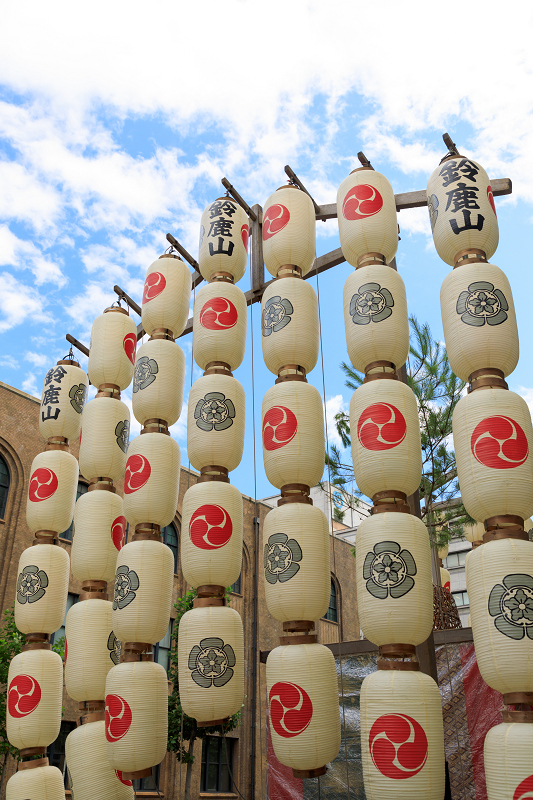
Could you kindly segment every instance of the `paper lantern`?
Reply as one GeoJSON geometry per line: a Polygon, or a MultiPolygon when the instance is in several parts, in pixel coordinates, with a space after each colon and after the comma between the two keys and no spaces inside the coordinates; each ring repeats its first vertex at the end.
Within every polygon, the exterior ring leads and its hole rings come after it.
{"type": "Polygon", "coordinates": [[[220,197],[207,207],[202,214],[200,232],[198,261],[201,274],[206,281],[211,281],[213,276],[217,273],[223,272],[229,273],[236,282],[243,276],[246,270],[248,251],[249,223],[247,214],[235,201],[228,197],[220,197]]]}
{"type": "Polygon", "coordinates": [[[109,648],[110,638],[112,642],[112,604],[106,600],[91,599],[74,604],[68,611],[65,628],[65,636],[68,643],[68,656],[65,660],[65,682],[67,691],[70,697],[79,702],[105,700],[105,683],[107,674],[114,665],[116,658],[114,650],[109,648]]]}
{"type": "Polygon", "coordinates": [[[201,585],[212,585],[231,586],[240,576],[242,564],[243,517],[243,503],[241,493],[232,485],[220,482],[210,482],[193,485],[187,490],[183,502],[181,540],[181,566],[186,582],[195,588],[201,585]]]}
{"type": "Polygon", "coordinates": [[[487,800],[530,800],[533,793],[533,725],[526,723],[504,723],[491,728],[487,733],[484,744],[484,764],[487,787],[487,800]]]}
{"type": "Polygon", "coordinates": [[[330,539],[327,520],[321,509],[301,503],[291,503],[271,510],[265,518],[263,530],[263,555],[265,596],[268,610],[273,617],[281,621],[302,620],[317,620],[323,617],[328,609],[331,588],[330,565],[330,539]]]}
{"type": "Polygon", "coordinates": [[[56,767],[50,766],[43,766],[16,772],[8,781],[6,787],[6,800],[65,800],[65,791],[62,772],[56,767]]]}
{"type": "Polygon", "coordinates": [[[466,562],[466,580],[470,606],[472,628],[477,660],[482,677],[489,686],[503,693],[533,691],[533,544],[522,540],[500,539],[477,548],[470,553],[466,562]]]}
{"type": "Polygon", "coordinates": [[[46,439],[53,437],[64,437],[70,440],[77,439],[80,431],[82,410],[87,398],[89,381],[85,372],[69,361],[65,360],[59,362],[46,373],[43,386],[39,419],[39,429],[42,436],[46,439]]]}
{"type": "Polygon", "coordinates": [[[180,698],[184,712],[199,722],[206,722],[223,719],[236,713],[241,707],[244,697],[244,669],[243,630],[241,617],[235,610],[228,607],[206,607],[190,610],[181,618],[178,643],[178,655],[180,698]]]}
{"type": "Polygon", "coordinates": [[[329,649],[319,644],[280,646],[271,651],[267,660],[266,673],[271,739],[277,759],[283,764],[297,770],[307,770],[316,769],[334,760],[338,754],[340,746],[340,722],[337,677],[334,657],[329,649]]]}
{"type": "Polygon", "coordinates": [[[144,343],[137,352],[133,382],[132,405],[134,416],[143,425],[147,419],[162,419],[170,426],[178,420],[182,409],[185,369],[185,355],[177,343],[162,339],[154,339],[144,343]]]}
{"type": "Polygon", "coordinates": [[[118,495],[105,490],[97,490],[81,495],[76,504],[74,516],[74,535],[71,548],[71,567],[73,575],[81,582],[88,580],[102,580],[108,582],[114,580],[117,554],[123,545],[126,532],[126,519],[124,515],[122,498],[118,495]]]}
{"type": "Polygon", "coordinates": [[[359,387],[353,394],[350,405],[350,417],[352,452],[355,477],[359,489],[370,498],[376,493],[386,490],[395,490],[403,492],[408,496],[414,493],[419,487],[422,468],[420,428],[416,398],[411,389],[403,382],[386,379],[373,381],[359,387]]]}
{"type": "Polygon", "coordinates": [[[498,515],[516,515],[524,519],[529,517],[533,511],[533,432],[529,409],[524,399],[513,392],[502,389],[489,388],[475,391],[462,398],[454,409],[453,418],[453,434],[458,476],[463,503],[469,515],[479,521],[498,515]]]}
{"type": "Polygon", "coordinates": [[[276,190],[267,200],[264,205],[262,225],[263,251],[264,262],[269,273],[275,276],[280,268],[289,265],[298,266],[305,276],[313,266],[316,250],[316,227],[314,207],[310,197],[296,186],[285,186],[276,190]]]}
{"type": "Polygon", "coordinates": [[[447,542],[444,546],[438,548],[438,551],[437,549],[439,559],[443,560],[448,556],[449,550],[449,546],[447,542]]]}
{"type": "Polygon", "coordinates": [[[137,340],[137,328],[133,319],[122,308],[109,308],[94,320],[92,328],[88,371],[90,380],[93,385],[98,387],[102,384],[111,384],[118,385],[121,390],[126,389],[132,380],[137,340]]]}
{"type": "Polygon", "coordinates": [[[159,764],[163,759],[166,753],[168,722],[168,692],[167,673],[161,665],[151,662],[120,663],[108,673],[106,685],[105,727],[107,758],[112,768],[121,772],[131,772],[143,770],[159,764]]]}
{"type": "Polygon", "coordinates": [[[65,750],[69,776],[73,793],[75,800],[95,800],[95,798],[106,798],[106,800],[134,800],[132,782],[119,778],[117,774],[108,761],[106,749],[105,722],[102,720],[84,724],[70,732],[66,739],[65,750]]]}
{"type": "Polygon", "coordinates": [[[473,543],[478,541],[482,542],[485,529],[483,523],[479,522],[472,525],[464,525],[463,532],[466,540],[473,543]]]}
{"type": "Polygon", "coordinates": [[[433,626],[433,590],[430,546],[428,532],[422,521],[413,515],[399,512],[378,513],[363,520],[357,530],[356,582],[359,623],[365,637],[377,645],[396,643],[419,645],[428,638],[433,626]]]}
{"type": "Polygon", "coordinates": [[[448,570],[441,567],[440,570],[440,574],[441,586],[451,592],[451,578],[450,574],[448,570]]]}
{"type": "Polygon", "coordinates": [[[53,633],[59,629],[63,623],[66,607],[69,577],[69,558],[67,552],[60,547],[49,544],[40,544],[28,548],[22,552],[19,562],[15,611],[15,624],[22,633],[53,633]]]}
{"type": "Polygon", "coordinates": [[[188,403],[187,448],[190,461],[194,468],[200,470],[207,465],[219,465],[231,471],[238,466],[241,460],[244,446],[245,402],[243,386],[234,378],[222,375],[210,375],[199,378],[191,387],[188,403]]]}
{"type": "Polygon", "coordinates": [[[388,266],[373,265],[358,269],[349,276],[344,286],[343,299],[345,327],[348,352],[350,359],[357,370],[364,372],[366,367],[373,362],[383,360],[392,362],[398,370],[406,361],[409,353],[409,328],[406,295],[404,283],[400,275],[388,266]]]}
{"type": "Polygon", "coordinates": [[[75,457],[68,452],[60,450],[52,450],[40,453],[34,458],[31,466],[26,511],[26,521],[31,531],[47,530],[61,533],[69,527],[73,517],[79,473],[78,464],[75,457]]]}
{"type": "Polygon", "coordinates": [[[360,700],[361,748],[365,794],[368,800],[384,800],[390,798],[397,800],[443,800],[445,788],[445,763],[441,697],[436,683],[428,676],[420,672],[386,671],[377,671],[363,680],[360,700]]]}
{"type": "Polygon", "coordinates": [[[163,527],[171,523],[176,513],[178,497],[180,470],[180,452],[179,445],[170,435],[156,432],[142,434],[131,441],[128,450],[124,481],[124,513],[131,526],[146,523],[158,524],[163,527]]]}
{"type": "Polygon", "coordinates": [[[142,325],[147,334],[152,335],[155,328],[164,328],[171,331],[175,339],[181,335],[187,323],[189,309],[192,280],[189,268],[178,256],[165,254],[152,263],[146,273],[142,303],[142,325]]]}
{"type": "Polygon", "coordinates": [[[243,360],[246,343],[247,316],[246,299],[242,291],[231,283],[216,281],[202,288],[198,293],[195,300],[193,330],[193,352],[196,363],[204,370],[210,362],[217,361],[229,364],[231,370],[238,368],[243,360]]]}
{"type": "Polygon", "coordinates": [[[495,265],[486,263],[464,264],[448,274],[441,287],[441,309],[447,354],[453,371],[461,380],[468,381],[470,375],[481,368],[498,368],[507,376],[514,371],[518,361],[519,351],[518,334],[514,304],[510,285],[505,273],[495,265]]]}
{"type": "Polygon", "coordinates": [[[474,161],[461,156],[454,156],[444,160],[434,171],[428,181],[427,190],[428,208],[435,246],[440,257],[448,264],[453,266],[457,254],[467,249],[477,249],[482,251],[489,260],[498,246],[499,233],[493,194],[487,174],[481,165],[474,161]]]}
{"type": "Polygon", "coordinates": [[[89,481],[99,477],[107,477],[115,481],[120,480],[124,474],[129,439],[130,421],[129,409],[123,402],[113,398],[99,397],[86,404],[82,416],[82,434],[80,442],[79,458],[80,470],[84,477],[89,481]]]}
{"type": "Polygon", "coordinates": [[[397,252],[398,232],[395,197],[391,184],[385,176],[375,170],[362,168],[354,171],[341,183],[337,193],[337,201],[339,232],[343,255],[349,263],[356,267],[360,258],[367,254],[381,254],[388,265],[397,252]]]}
{"type": "Polygon", "coordinates": [[[171,612],[174,565],[173,553],[169,547],[161,542],[149,540],[131,542],[124,546],[118,555],[117,559],[112,620],[112,627],[118,639],[124,642],[141,642],[155,644],[165,636],[168,626],[171,612]]]}
{"type": "Polygon", "coordinates": [[[324,456],[325,448],[322,399],[317,389],[310,384],[296,381],[288,381],[272,386],[264,396],[262,406],[263,459],[267,478],[273,485],[279,488],[286,484],[297,483],[313,486],[321,479],[324,469],[324,456]]]}
{"type": "Polygon", "coordinates": [[[13,658],[9,667],[7,687],[7,707],[6,722],[7,736],[11,744],[19,749],[46,747],[56,740],[60,730],[63,678],[62,660],[58,654],[49,650],[33,650],[20,653],[13,658]]]}
{"type": "Polygon", "coordinates": [[[272,282],[265,291],[262,301],[262,343],[263,355],[266,365],[270,371],[277,375],[281,367],[289,364],[302,366],[308,374],[315,366],[318,358],[319,338],[318,304],[316,294],[312,286],[307,282],[298,278],[286,277],[272,282]]]}

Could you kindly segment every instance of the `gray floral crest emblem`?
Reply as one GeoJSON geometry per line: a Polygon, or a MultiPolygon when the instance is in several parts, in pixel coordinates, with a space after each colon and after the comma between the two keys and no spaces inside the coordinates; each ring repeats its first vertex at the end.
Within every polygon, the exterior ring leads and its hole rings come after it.
{"type": "Polygon", "coordinates": [[[124,420],[117,423],[115,430],[115,434],[117,443],[121,450],[125,453],[127,452],[129,441],[129,433],[130,425],[129,420],[124,420]]]}
{"type": "Polygon", "coordinates": [[[433,194],[428,198],[428,210],[430,218],[430,222],[432,231],[433,231],[438,217],[438,209],[439,201],[437,195],[433,194]]]}
{"type": "Polygon", "coordinates": [[[156,380],[156,376],[158,372],[158,365],[156,359],[151,359],[146,356],[142,356],[136,362],[133,381],[133,392],[135,393],[146,388],[156,380]]]}
{"type": "Polygon", "coordinates": [[[88,392],[88,388],[85,384],[81,383],[78,385],[74,385],[70,388],[69,395],[71,405],[77,413],[81,414],[87,398],[88,392]]]}
{"type": "Polygon", "coordinates": [[[113,610],[122,609],[131,603],[136,598],[136,592],[139,588],[140,583],[137,573],[129,569],[127,565],[122,565],[117,568],[116,573],[114,591],[113,610]]]}
{"type": "Polygon", "coordinates": [[[109,656],[115,666],[120,662],[122,643],[116,636],[113,630],[112,630],[109,635],[107,643],[107,648],[109,652],[109,656]]]}
{"type": "Polygon", "coordinates": [[[488,600],[488,612],[494,619],[495,627],[503,634],[511,639],[520,640],[526,635],[533,640],[533,578],[527,574],[511,574],[503,578],[502,584],[496,584],[491,591],[488,600]]]}
{"type": "Polygon", "coordinates": [[[282,583],[286,582],[296,575],[300,568],[299,563],[303,556],[301,548],[298,542],[294,539],[289,539],[285,533],[275,533],[270,536],[267,543],[264,548],[264,560],[265,578],[270,584],[274,584],[278,581],[282,583]]]}
{"type": "Polygon", "coordinates": [[[45,595],[49,582],[47,574],[36,565],[27,565],[18,576],[17,585],[17,601],[22,604],[37,602],[45,595]]]}
{"type": "Polygon", "coordinates": [[[456,310],[464,323],[474,326],[482,326],[486,324],[494,326],[502,323],[508,319],[507,312],[509,308],[507,301],[501,290],[495,289],[493,284],[487,281],[476,281],[468,286],[468,290],[462,291],[457,300],[456,310]]]}
{"type": "Polygon", "coordinates": [[[197,685],[206,688],[211,686],[222,687],[230,681],[234,673],[233,668],[236,662],[235,654],[233,648],[218,637],[209,637],[201,640],[199,645],[195,645],[190,652],[187,665],[192,672],[191,676],[197,685]]]}
{"type": "Polygon", "coordinates": [[[265,337],[269,336],[274,332],[278,332],[288,325],[291,321],[291,316],[294,312],[293,306],[288,299],[282,299],[281,296],[272,296],[265,304],[262,314],[262,335],[265,337]]]}
{"type": "Polygon", "coordinates": [[[394,300],[392,295],[389,290],[374,282],[370,282],[361,286],[358,291],[352,296],[349,309],[350,315],[354,324],[363,325],[368,325],[371,321],[377,323],[386,319],[391,316],[394,305],[394,300]]]}
{"type": "Polygon", "coordinates": [[[411,553],[393,541],[383,541],[376,544],[373,549],[366,555],[363,567],[363,576],[366,581],[366,589],[377,599],[386,599],[389,595],[394,599],[402,597],[412,589],[415,583],[412,576],[416,575],[417,571],[416,564],[411,553]]]}
{"type": "Polygon", "coordinates": [[[219,392],[208,392],[205,397],[198,401],[194,413],[196,424],[199,428],[205,431],[212,431],[210,430],[222,431],[228,429],[233,423],[235,416],[235,408],[233,402],[223,394],[219,392]]]}

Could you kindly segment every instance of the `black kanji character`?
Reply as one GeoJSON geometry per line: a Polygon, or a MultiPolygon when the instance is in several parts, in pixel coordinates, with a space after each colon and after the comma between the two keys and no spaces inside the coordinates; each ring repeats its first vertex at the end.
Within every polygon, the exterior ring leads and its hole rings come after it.
{"type": "Polygon", "coordinates": [[[230,217],[237,211],[236,206],[230,202],[226,200],[217,201],[212,204],[210,208],[210,219],[213,220],[217,216],[224,214],[230,217]]]}
{"type": "Polygon", "coordinates": [[[453,202],[453,208],[451,209],[451,213],[456,213],[464,209],[478,209],[480,208],[477,202],[477,192],[480,190],[476,187],[470,187],[463,183],[459,183],[455,189],[453,189],[446,193],[448,197],[447,205],[445,210],[447,211],[453,202]]]}
{"type": "Polygon", "coordinates": [[[235,246],[233,241],[228,242],[228,249],[224,251],[224,240],[221,236],[218,239],[218,246],[216,250],[211,242],[209,244],[209,252],[212,257],[215,254],[223,254],[231,256],[235,246]]]}
{"type": "Polygon", "coordinates": [[[52,409],[50,405],[48,405],[47,410],[46,417],[45,415],[45,411],[41,412],[42,420],[43,422],[50,419],[57,420],[58,417],[61,411],[59,408],[56,408],[52,414],[52,409]]]}
{"type": "Polygon", "coordinates": [[[62,387],[56,387],[52,385],[45,389],[42,404],[42,406],[59,403],[59,395],[62,387]]]}
{"type": "Polygon", "coordinates": [[[459,227],[455,219],[449,220],[453,233],[457,235],[463,231],[468,230],[476,230],[481,231],[483,228],[484,220],[484,216],[480,214],[477,215],[477,223],[473,224],[471,220],[471,213],[469,210],[463,209],[464,223],[463,227],[459,227]]]}
{"type": "Polygon", "coordinates": [[[443,184],[443,188],[445,188],[452,183],[463,178],[468,179],[475,183],[475,177],[479,172],[477,165],[473,162],[467,159],[462,159],[458,164],[456,160],[446,161],[438,175],[444,178],[443,184]]]}
{"type": "Polygon", "coordinates": [[[45,385],[47,385],[52,382],[53,379],[54,369],[52,368],[47,371],[47,372],[45,376],[45,385]]]}
{"type": "Polygon", "coordinates": [[[232,236],[232,229],[234,222],[233,221],[220,218],[210,223],[210,227],[208,237],[228,236],[226,237],[232,236]]]}
{"type": "Polygon", "coordinates": [[[54,380],[60,384],[62,379],[67,374],[66,370],[61,366],[57,366],[56,369],[52,368],[46,373],[45,380],[45,385],[48,385],[54,380]]]}

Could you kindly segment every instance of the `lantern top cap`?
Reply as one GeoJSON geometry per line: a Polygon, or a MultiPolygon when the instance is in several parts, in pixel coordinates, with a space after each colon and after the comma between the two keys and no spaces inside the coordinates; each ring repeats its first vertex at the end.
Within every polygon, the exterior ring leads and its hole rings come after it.
{"type": "Polygon", "coordinates": [[[56,366],[65,365],[74,366],[79,368],[80,366],[79,362],[72,358],[72,359],[69,358],[65,358],[60,360],[56,362],[56,366]]]}
{"type": "Polygon", "coordinates": [[[183,260],[177,255],[173,253],[166,252],[164,253],[158,257],[158,259],[169,258],[174,258],[181,261],[183,260]]]}
{"type": "Polygon", "coordinates": [[[300,187],[292,183],[288,183],[278,188],[274,191],[279,191],[285,189],[291,189],[289,188],[296,189],[302,191],[300,187]]]}
{"type": "Polygon", "coordinates": [[[116,312],[118,312],[129,316],[128,311],[118,306],[113,306],[106,308],[103,313],[116,312]]]}
{"type": "Polygon", "coordinates": [[[370,166],[363,166],[356,168],[350,172],[350,175],[355,173],[359,171],[375,171],[374,167],[370,166]]]}

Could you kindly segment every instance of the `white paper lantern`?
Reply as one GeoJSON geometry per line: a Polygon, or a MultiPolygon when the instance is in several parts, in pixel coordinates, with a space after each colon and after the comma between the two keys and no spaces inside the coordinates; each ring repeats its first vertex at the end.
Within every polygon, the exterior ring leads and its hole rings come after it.
{"type": "Polygon", "coordinates": [[[268,656],[266,668],[266,679],[269,707],[270,730],[276,758],[283,764],[297,770],[317,769],[334,760],[338,754],[340,746],[340,724],[337,676],[334,658],[330,650],[320,644],[277,646],[268,656]]]}
{"type": "Polygon", "coordinates": [[[8,781],[6,787],[6,800],[65,800],[65,791],[62,772],[56,767],[50,766],[43,766],[16,772],[8,781]]]}
{"type": "Polygon", "coordinates": [[[49,746],[58,737],[60,728],[63,679],[62,661],[58,654],[49,650],[33,650],[20,653],[13,658],[9,667],[7,687],[7,703],[6,726],[8,739],[13,746],[19,749],[49,746]]]}
{"type": "Polygon", "coordinates": [[[82,416],[82,431],[80,443],[79,458],[80,470],[84,477],[89,481],[97,477],[107,477],[116,482],[123,477],[126,463],[126,453],[129,441],[130,419],[129,409],[123,402],[113,398],[99,397],[86,404],[82,416]]]}
{"type": "Polygon", "coordinates": [[[195,588],[202,584],[230,586],[240,577],[242,563],[243,515],[243,502],[241,493],[232,485],[220,482],[198,483],[188,489],[183,500],[181,539],[181,566],[186,582],[195,588]]]}
{"type": "Polygon", "coordinates": [[[199,722],[219,720],[236,713],[241,707],[244,697],[244,669],[243,630],[241,617],[235,610],[227,607],[207,607],[190,610],[181,618],[178,643],[178,654],[180,697],[184,712],[199,722]]]}
{"type": "Polygon", "coordinates": [[[95,800],[95,798],[104,798],[108,800],[134,800],[134,793],[131,781],[120,780],[107,758],[105,730],[105,722],[102,720],[84,724],[70,732],[66,739],[65,750],[69,776],[72,783],[71,787],[76,800],[95,800]]]}
{"type": "Polygon", "coordinates": [[[177,256],[167,254],[160,257],[150,265],[146,273],[142,305],[142,325],[147,334],[152,335],[154,328],[165,328],[171,331],[175,339],[180,336],[186,325],[189,311],[192,280],[190,271],[186,264],[177,256]]]}
{"type": "Polygon", "coordinates": [[[265,470],[268,480],[275,486],[279,488],[286,484],[297,483],[313,486],[321,479],[324,469],[324,457],[325,447],[322,400],[317,388],[307,383],[296,381],[288,381],[272,386],[264,396],[262,406],[263,455],[265,470]]]}
{"type": "Polygon", "coordinates": [[[409,328],[406,295],[404,283],[400,275],[393,269],[387,266],[373,265],[358,269],[349,276],[344,286],[343,298],[346,338],[349,357],[356,369],[363,372],[370,363],[383,360],[392,362],[398,370],[406,361],[409,353],[409,328]]]}
{"type": "Polygon", "coordinates": [[[504,723],[491,728],[487,733],[484,744],[484,766],[487,785],[487,800],[529,800],[533,795],[533,725],[526,723],[504,723]]]}
{"type": "Polygon", "coordinates": [[[264,206],[262,224],[263,252],[265,265],[270,274],[276,276],[279,269],[284,266],[291,265],[299,267],[305,276],[313,266],[316,250],[316,227],[314,207],[310,197],[296,186],[285,186],[276,190],[267,200],[264,206]]]}
{"type": "Polygon", "coordinates": [[[460,400],[453,412],[453,436],[461,494],[466,510],[474,519],[481,521],[496,515],[516,515],[524,519],[529,517],[533,511],[533,431],[529,409],[524,399],[511,391],[491,388],[474,391],[460,400]]]}
{"type": "Polygon", "coordinates": [[[39,544],[24,550],[19,560],[16,601],[15,606],[15,624],[22,633],[53,633],[59,629],[63,623],[66,607],[69,577],[69,554],[59,546],[48,544],[39,544]]]}
{"type": "Polygon", "coordinates": [[[123,545],[126,531],[126,519],[124,515],[122,498],[118,495],[105,490],[97,490],[81,495],[76,504],[74,516],[74,535],[71,548],[71,567],[73,575],[80,581],[91,580],[102,580],[108,582],[114,580],[117,554],[123,545]]]}
{"type": "Polygon", "coordinates": [[[199,378],[191,387],[188,403],[187,448],[191,464],[198,470],[205,466],[212,465],[222,466],[232,472],[241,462],[244,444],[245,416],[245,402],[243,386],[234,378],[222,375],[210,375],[199,378]]]}
{"type": "Polygon", "coordinates": [[[78,439],[81,425],[81,414],[87,397],[89,381],[85,372],[77,366],[66,360],[59,362],[46,373],[43,386],[39,419],[39,429],[42,436],[46,439],[53,437],[64,437],[70,440],[78,439]]]}
{"type": "Polygon", "coordinates": [[[141,523],[157,524],[163,527],[171,523],[176,513],[178,497],[180,470],[180,452],[179,445],[170,435],[155,432],[142,434],[130,442],[124,480],[124,514],[132,527],[141,523]]]}
{"type": "Polygon", "coordinates": [[[107,674],[114,665],[116,658],[114,648],[109,647],[112,641],[112,604],[106,600],[91,599],[74,604],[68,611],[65,628],[65,637],[68,644],[65,660],[65,682],[67,691],[70,697],[77,701],[99,701],[105,699],[105,683],[107,674]]]}
{"type": "Polygon", "coordinates": [[[449,265],[453,265],[456,255],[466,249],[480,249],[489,260],[497,248],[499,238],[497,218],[492,189],[486,171],[476,162],[462,156],[455,156],[447,159],[436,168],[429,179],[427,187],[428,208],[435,246],[440,257],[449,265]]]}
{"type": "Polygon", "coordinates": [[[144,343],[137,352],[133,383],[132,406],[135,417],[143,426],[147,419],[162,419],[170,426],[178,420],[182,409],[185,369],[185,355],[177,343],[162,339],[155,339],[144,343]]]}
{"type": "Polygon", "coordinates": [[[243,291],[231,283],[216,281],[203,287],[197,294],[194,307],[193,338],[193,352],[196,363],[205,370],[208,363],[217,361],[229,364],[231,370],[238,368],[243,360],[246,343],[247,316],[246,299],[243,291]]]}
{"type": "Polygon", "coordinates": [[[200,232],[198,261],[201,274],[206,281],[211,281],[214,274],[222,272],[229,273],[237,282],[243,276],[246,270],[248,250],[249,226],[248,217],[246,213],[235,201],[228,197],[220,197],[207,207],[202,214],[200,232]]]}
{"type": "Polygon", "coordinates": [[[441,586],[451,592],[451,578],[450,574],[448,570],[440,567],[440,574],[441,586]]]}
{"type": "Polygon", "coordinates": [[[49,530],[60,534],[69,527],[73,517],[79,473],[77,460],[71,453],[60,450],[52,450],[39,453],[33,460],[30,472],[28,499],[26,507],[26,520],[29,528],[34,532],[41,530],[49,530]]]}
{"type": "Polygon", "coordinates": [[[369,498],[379,491],[394,490],[403,492],[408,496],[414,493],[420,484],[422,467],[420,429],[416,399],[411,389],[403,382],[391,380],[376,380],[361,386],[354,392],[350,405],[350,418],[352,450],[355,479],[360,490],[369,498]]]}
{"type": "Polygon", "coordinates": [[[384,255],[387,265],[393,259],[397,251],[398,233],[395,198],[391,184],[385,176],[374,169],[356,169],[341,184],[337,193],[337,203],[339,230],[342,251],[344,256],[349,263],[356,267],[360,258],[369,253],[384,255]]]}
{"type": "Polygon", "coordinates": [[[447,542],[444,546],[438,548],[438,551],[437,549],[439,559],[443,560],[448,557],[449,550],[449,546],[447,542]]]}
{"type": "Polygon", "coordinates": [[[443,800],[445,788],[445,763],[441,697],[436,683],[428,676],[420,672],[386,671],[377,671],[363,680],[360,700],[361,746],[365,794],[368,800],[384,800],[389,797],[398,800],[443,800]]]}
{"type": "Polygon", "coordinates": [[[482,542],[485,529],[483,523],[479,522],[472,525],[464,525],[463,532],[466,540],[473,543],[478,541],[482,542]]]}
{"type": "Polygon", "coordinates": [[[277,279],[266,288],[262,301],[262,341],[263,355],[266,365],[270,371],[277,375],[281,367],[289,364],[302,366],[308,374],[315,366],[318,358],[319,338],[318,304],[316,294],[312,286],[306,281],[293,277],[277,279]]]}
{"type": "Polygon", "coordinates": [[[165,636],[170,618],[174,569],[174,561],[171,549],[162,542],[149,540],[131,542],[124,546],[118,555],[117,559],[112,620],[112,627],[118,639],[124,642],[141,642],[155,644],[165,636]]]}
{"type": "Polygon", "coordinates": [[[137,328],[135,322],[122,308],[109,308],[94,320],[91,333],[91,340],[88,371],[90,380],[93,385],[98,387],[102,384],[111,384],[118,385],[121,390],[126,389],[132,380],[137,342],[137,328]]]}

